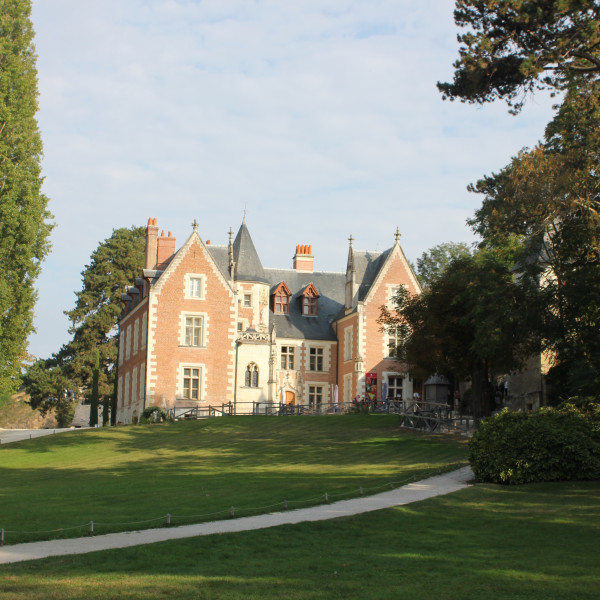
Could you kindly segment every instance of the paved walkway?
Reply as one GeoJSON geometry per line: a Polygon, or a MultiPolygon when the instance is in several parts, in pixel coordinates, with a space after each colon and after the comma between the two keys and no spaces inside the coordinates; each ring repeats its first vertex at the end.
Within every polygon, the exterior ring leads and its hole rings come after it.
{"type": "Polygon", "coordinates": [[[67,432],[76,430],[71,428],[43,429],[4,429],[0,428],[0,443],[3,444],[50,435],[67,432]]]}
{"type": "Polygon", "coordinates": [[[473,477],[470,467],[465,467],[450,473],[434,477],[380,494],[356,499],[341,501],[325,505],[291,511],[170,528],[152,529],[127,533],[117,533],[93,537],[57,540],[22,544],[0,548],[0,564],[16,562],[53,556],[87,553],[102,550],[119,548],[218,533],[245,531],[272,527],[284,524],[293,524],[308,521],[317,521],[349,516],[410,503],[453,492],[467,487],[467,482],[473,477]]]}

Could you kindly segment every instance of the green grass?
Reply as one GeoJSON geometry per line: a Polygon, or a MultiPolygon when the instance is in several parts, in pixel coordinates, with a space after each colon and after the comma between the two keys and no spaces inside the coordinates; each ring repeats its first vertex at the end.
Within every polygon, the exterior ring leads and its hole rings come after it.
{"type": "MultiPolygon", "coordinates": [[[[101,525],[145,520],[167,515],[201,515],[235,507],[238,517],[267,511],[248,511],[287,500],[292,508],[310,505],[292,503],[329,493],[333,496],[363,487],[381,486],[390,480],[422,475],[440,466],[466,459],[465,441],[438,436],[426,436],[397,429],[397,417],[388,415],[355,416],[331,417],[231,417],[203,421],[80,431],[41,438],[0,447],[0,526],[7,530],[7,544],[57,537],[74,537],[85,534],[90,520],[94,520],[96,533],[160,526],[164,521],[133,526],[101,525]],[[83,527],[56,534],[23,534],[9,532],[50,530],[75,526],[83,527]]],[[[205,520],[173,518],[172,524],[183,524],[205,520]]]]}
{"type": "Polygon", "coordinates": [[[0,567],[0,596],[5,600],[25,600],[41,598],[50,600],[123,598],[228,600],[254,598],[269,599],[446,600],[594,600],[600,596],[600,570],[598,566],[598,542],[600,531],[600,483],[577,483],[533,484],[517,487],[478,485],[460,492],[409,505],[336,520],[276,527],[264,530],[209,536],[76,556],[60,557],[0,567]]]}

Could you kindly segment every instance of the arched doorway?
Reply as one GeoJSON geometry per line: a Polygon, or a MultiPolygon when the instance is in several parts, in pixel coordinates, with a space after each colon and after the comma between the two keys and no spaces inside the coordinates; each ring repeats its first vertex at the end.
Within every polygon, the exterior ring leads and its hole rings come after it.
{"type": "Polygon", "coordinates": [[[285,393],[286,399],[286,404],[289,405],[295,405],[295,393],[290,391],[286,391],[285,393]]]}

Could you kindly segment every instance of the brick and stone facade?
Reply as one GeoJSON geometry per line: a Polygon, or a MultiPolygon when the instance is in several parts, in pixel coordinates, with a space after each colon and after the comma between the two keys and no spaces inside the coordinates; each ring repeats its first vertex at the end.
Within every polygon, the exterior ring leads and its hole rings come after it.
{"type": "Polygon", "coordinates": [[[394,246],[383,252],[356,251],[351,238],[346,272],[315,272],[312,246],[296,245],[292,269],[263,269],[245,222],[234,239],[231,231],[228,245],[218,246],[202,240],[195,222],[192,234],[178,250],[172,232],[158,234],[156,218],[148,221],[145,269],[122,297],[125,306],[119,323],[118,422],[132,422],[147,406],[175,407],[218,406],[232,401],[238,414],[284,403],[311,406],[332,406],[337,385],[339,403],[370,393],[380,400],[385,386],[397,396],[412,397],[413,383],[406,367],[389,356],[390,340],[377,323],[381,306],[389,303],[396,288],[406,286],[411,293],[420,293],[419,285],[400,246],[398,233],[394,246]]]}

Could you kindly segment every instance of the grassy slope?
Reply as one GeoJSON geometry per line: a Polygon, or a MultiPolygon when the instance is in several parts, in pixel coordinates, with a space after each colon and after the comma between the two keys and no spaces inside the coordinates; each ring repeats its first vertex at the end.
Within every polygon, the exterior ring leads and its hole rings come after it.
{"type": "Polygon", "coordinates": [[[247,598],[274,599],[320,599],[487,600],[594,600],[600,596],[600,572],[597,561],[598,539],[600,531],[600,482],[572,484],[535,484],[518,487],[479,485],[457,493],[401,507],[330,521],[277,527],[266,530],[209,536],[78,556],[54,558],[0,567],[0,596],[5,600],[98,598],[153,598],[223,600],[247,598]]]}
{"type": "MultiPolygon", "coordinates": [[[[363,486],[381,485],[393,478],[400,479],[428,471],[438,466],[465,459],[465,442],[436,436],[426,437],[396,428],[397,417],[386,415],[358,416],[350,415],[334,417],[236,417],[206,421],[78,431],[0,447],[0,526],[8,530],[26,531],[47,530],[83,525],[84,529],[65,532],[63,536],[84,534],[90,519],[97,523],[116,523],[149,519],[170,513],[174,515],[196,515],[215,512],[235,505],[237,515],[257,514],[239,509],[268,506],[286,499],[291,501],[344,492],[363,486]]],[[[7,533],[7,544],[44,539],[57,535],[26,535],[7,533]]],[[[95,525],[98,533],[134,528],[95,525]]],[[[174,524],[194,522],[202,519],[173,519],[174,524]]]]}

